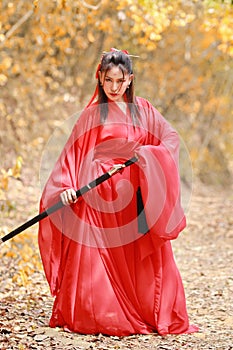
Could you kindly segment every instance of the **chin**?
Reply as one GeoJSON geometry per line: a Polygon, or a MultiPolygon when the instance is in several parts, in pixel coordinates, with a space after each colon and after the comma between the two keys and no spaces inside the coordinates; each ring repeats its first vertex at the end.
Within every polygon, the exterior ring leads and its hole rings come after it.
{"type": "Polygon", "coordinates": [[[112,101],[117,102],[123,102],[123,97],[121,96],[111,96],[111,94],[108,98],[112,101]]]}

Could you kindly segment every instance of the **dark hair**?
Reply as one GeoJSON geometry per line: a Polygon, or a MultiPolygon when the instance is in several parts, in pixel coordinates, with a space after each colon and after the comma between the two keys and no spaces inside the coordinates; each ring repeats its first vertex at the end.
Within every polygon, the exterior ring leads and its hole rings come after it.
{"type": "MultiPolygon", "coordinates": [[[[105,74],[114,66],[119,67],[123,74],[123,78],[127,74],[133,74],[132,62],[129,55],[120,50],[116,50],[105,53],[102,57],[99,70],[105,74]]],[[[129,86],[126,90],[125,95],[126,93],[126,102],[129,103],[129,107],[133,123],[136,124],[138,119],[139,112],[135,104],[134,89],[134,81],[132,80],[129,86]]],[[[101,84],[99,77],[98,78],[98,102],[100,105],[100,109],[101,121],[103,122],[107,119],[108,111],[108,99],[101,84]]]]}

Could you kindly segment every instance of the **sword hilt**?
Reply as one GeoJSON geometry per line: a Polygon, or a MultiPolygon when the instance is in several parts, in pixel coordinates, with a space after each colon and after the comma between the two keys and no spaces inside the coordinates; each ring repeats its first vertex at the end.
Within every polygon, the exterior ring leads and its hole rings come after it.
{"type": "Polygon", "coordinates": [[[115,164],[108,172],[108,173],[110,177],[113,176],[113,175],[121,170],[126,167],[125,164],[115,164]]]}
{"type": "Polygon", "coordinates": [[[108,173],[110,177],[116,173],[120,171],[126,167],[133,164],[134,163],[138,161],[138,157],[136,156],[134,156],[134,157],[128,160],[124,163],[120,164],[116,164],[106,173],[108,173]]]}

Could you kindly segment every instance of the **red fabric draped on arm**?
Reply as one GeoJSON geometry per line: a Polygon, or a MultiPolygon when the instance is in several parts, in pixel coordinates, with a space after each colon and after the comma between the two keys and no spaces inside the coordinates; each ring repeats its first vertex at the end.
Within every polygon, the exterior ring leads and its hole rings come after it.
{"type": "MultiPolygon", "coordinates": [[[[85,184],[79,185],[79,176],[82,159],[87,152],[93,147],[96,141],[96,135],[98,128],[98,123],[93,124],[94,117],[97,112],[97,108],[91,108],[83,112],[76,123],[55,165],[43,191],[40,202],[40,212],[45,210],[60,200],[60,193],[65,190],[71,188],[76,190],[85,184]]],[[[71,211],[71,207],[66,207],[61,210],[54,213],[39,223],[39,246],[46,277],[48,281],[52,295],[55,295],[59,287],[58,283],[62,273],[60,269],[61,257],[64,252],[63,245],[64,238],[62,233],[63,219],[67,211],[71,211]]]]}
{"type": "Polygon", "coordinates": [[[137,149],[137,154],[139,155],[141,171],[139,175],[139,180],[147,223],[151,234],[144,237],[144,243],[141,248],[142,259],[149,254],[153,252],[153,246],[157,247],[162,245],[165,241],[175,239],[186,226],[186,220],[183,209],[181,206],[180,189],[179,160],[179,137],[176,131],[172,127],[153,106],[143,99],[139,99],[140,106],[143,106],[147,120],[147,125],[150,125],[147,144],[142,146],[137,149]]]}

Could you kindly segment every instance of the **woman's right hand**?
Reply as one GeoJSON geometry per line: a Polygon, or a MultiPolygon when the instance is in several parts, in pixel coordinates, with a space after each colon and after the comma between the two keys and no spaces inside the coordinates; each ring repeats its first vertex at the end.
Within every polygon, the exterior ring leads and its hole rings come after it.
{"type": "Polygon", "coordinates": [[[71,188],[72,189],[68,189],[62,192],[60,195],[61,200],[64,205],[69,205],[78,201],[76,200],[78,199],[76,195],[76,191],[75,190],[71,188]]]}

